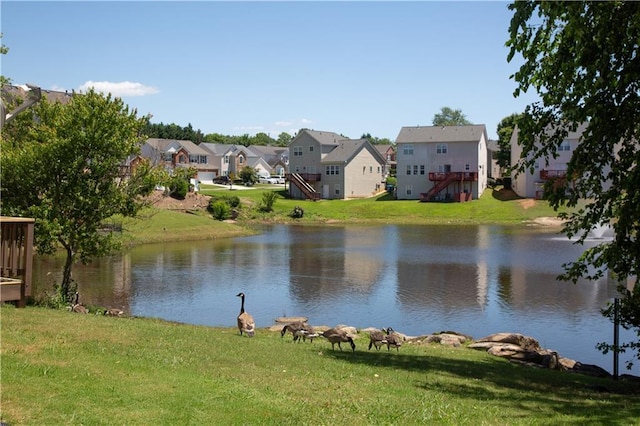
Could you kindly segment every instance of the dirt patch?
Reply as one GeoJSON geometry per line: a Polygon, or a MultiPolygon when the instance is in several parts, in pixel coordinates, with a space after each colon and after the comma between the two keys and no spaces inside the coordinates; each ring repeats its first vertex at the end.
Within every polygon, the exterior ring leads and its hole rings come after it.
{"type": "Polygon", "coordinates": [[[184,210],[182,211],[193,210],[206,209],[209,203],[211,197],[197,193],[191,192],[182,200],[167,196],[161,191],[155,191],[147,198],[151,205],[157,208],[171,210],[184,210]]]}
{"type": "Polygon", "coordinates": [[[534,199],[521,199],[523,200],[519,200],[519,203],[522,208],[525,209],[525,210],[535,206],[536,202],[534,199]]]}

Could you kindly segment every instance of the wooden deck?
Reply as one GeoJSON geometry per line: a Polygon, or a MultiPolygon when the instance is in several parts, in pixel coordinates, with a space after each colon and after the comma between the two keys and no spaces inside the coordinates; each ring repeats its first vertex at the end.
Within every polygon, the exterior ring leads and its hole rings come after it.
{"type": "Polygon", "coordinates": [[[0,303],[13,302],[19,307],[25,307],[27,297],[31,296],[32,282],[33,242],[35,220],[31,218],[10,217],[0,216],[0,303]]]}

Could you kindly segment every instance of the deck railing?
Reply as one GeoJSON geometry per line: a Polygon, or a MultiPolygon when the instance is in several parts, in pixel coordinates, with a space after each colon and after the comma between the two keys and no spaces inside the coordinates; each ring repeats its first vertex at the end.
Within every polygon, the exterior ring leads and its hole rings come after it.
{"type": "Polygon", "coordinates": [[[0,216],[0,302],[16,302],[18,307],[24,307],[26,303],[26,298],[31,295],[33,251],[34,219],[30,218],[10,217],[0,216]]]}

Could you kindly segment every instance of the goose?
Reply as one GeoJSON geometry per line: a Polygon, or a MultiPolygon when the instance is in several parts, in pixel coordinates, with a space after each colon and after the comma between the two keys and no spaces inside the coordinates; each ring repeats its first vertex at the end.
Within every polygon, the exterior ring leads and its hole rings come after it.
{"type": "Polygon", "coordinates": [[[106,309],[103,314],[103,315],[108,316],[112,316],[119,317],[123,315],[124,315],[124,311],[116,308],[109,308],[111,309],[106,309]]]}
{"type": "Polygon", "coordinates": [[[71,306],[71,311],[76,313],[87,314],[88,314],[88,310],[86,307],[79,303],[79,293],[75,291],[75,298],[74,302],[71,306]]]}
{"type": "Polygon", "coordinates": [[[331,328],[319,334],[321,336],[326,338],[332,345],[332,350],[335,350],[334,346],[336,342],[342,352],[341,342],[349,342],[350,345],[353,351],[355,351],[356,346],[353,340],[345,331],[334,328],[331,328]]]}
{"type": "Polygon", "coordinates": [[[281,331],[281,338],[289,331],[293,336],[293,341],[300,341],[300,337],[302,340],[306,340],[306,337],[313,334],[313,328],[305,322],[299,321],[300,322],[289,323],[285,325],[281,331]]]}
{"type": "Polygon", "coordinates": [[[244,306],[245,300],[245,294],[241,292],[235,296],[241,297],[241,306],[240,313],[237,318],[237,324],[241,337],[244,331],[248,337],[253,337],[255,332],[255,323],[253,317],[249,313],[245,312],[244,306]]]}
{"type": "Polygon", "coordinates": [[[394,335],[394,330],[390,327],[389,327],[385,330],[387,334],[385,337],[386,342],[388,350],[389,352],[390,348],[391,347],[395,347],[399,352],[399,347],[402,346],[402,339],[399,335],[395,334],[394,335]]]}
{"type": "Polygon", "coordinates": [[[376,349],[376,350],[380,350],[380,347],[386,344],[387,344],[385,332],[383,331],[384,329],[382,330],[375,330],[370,332],[370,340],[368,348],[370,350],[374,345],[376,349]]]}

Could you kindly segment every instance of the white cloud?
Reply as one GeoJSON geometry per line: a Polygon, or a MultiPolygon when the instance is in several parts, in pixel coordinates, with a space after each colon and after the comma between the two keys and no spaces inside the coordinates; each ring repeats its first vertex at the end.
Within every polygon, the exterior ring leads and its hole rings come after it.
{"type": "Polygon", "coordinates": [[[302,120],[301,118],[301,123],[304,125],[312,124],[313,122],[314,121],[304,118],[302,120]]]}
{"type": "Polygon", "coordinates": [[[50,90],[55,91],[61,92],[65,92],[66,90],[66,88],[54,84],[51,88],[50,90]]]}
{"type": "Polygon", "coordinates": [[[274,123],[275,126],[280,127],[288,127],[294,124],[290,121],[278,121],[274,123]]]}
{"type": "Polygon", "coordinates": [[[95,91],[105,93],[110,93],[114,96],[118,97],[133,96],[144,96],[160,92],[157,88],[146,86],[140,83],[126,81],[122,82],[108,82],[106,81],[100,82],[86,81],[79,89],[84,92],[93,87],[95,91]]]}

